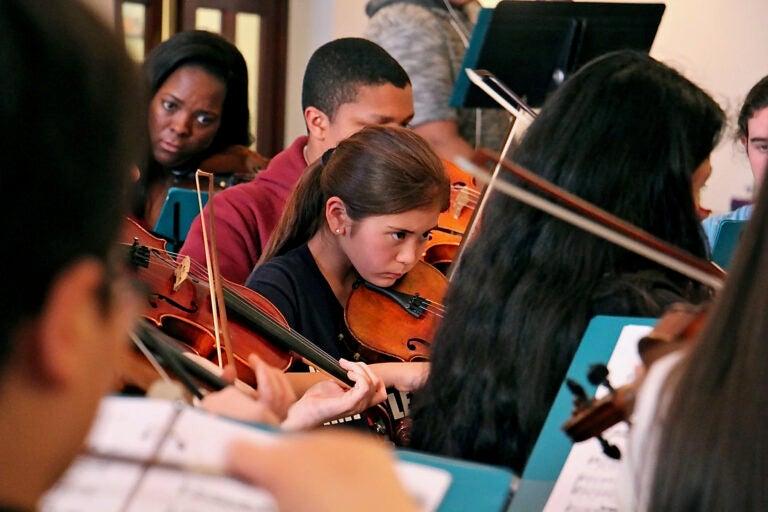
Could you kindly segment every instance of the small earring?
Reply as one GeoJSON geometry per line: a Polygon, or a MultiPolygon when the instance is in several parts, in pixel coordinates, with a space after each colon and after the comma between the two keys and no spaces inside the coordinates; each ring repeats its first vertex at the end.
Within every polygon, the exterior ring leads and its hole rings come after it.
{"type": "Polygon", "coordinates": [[[336,228],[335,231],[338,235],[339,234],[341,233],[341,229],[340,228],[336,228]]]}

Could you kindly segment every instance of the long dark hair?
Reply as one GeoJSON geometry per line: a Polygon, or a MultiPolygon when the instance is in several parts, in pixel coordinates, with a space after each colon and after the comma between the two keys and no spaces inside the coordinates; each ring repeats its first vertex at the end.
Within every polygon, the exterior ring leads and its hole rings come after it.
{"type": "Polygon", "coordinates": [[[281,219],[260,260],[262,262],[307,242],[323,226],[325,202],[334,195],[341,198],[351,219],[358,220],[370,216],[394,214],[435,205],[444,211],[449,206],[450,184],[441,162],[423,138],[406,128],[369,126],[341,142],[335,150],[329,151],[317,165],[309,168],[301,178],[288,203],[281,219]]]}
{"type": "Polygon", "coordinates": [[[725,288],[719,297],[694,349],[673,371],[665,384],[666,393],[670,394],[662,430],[650,499],[650,510],[768,510],[768,496],[765,483],[767,477],[768,439],[765,422],[768,409],[768,373],[765,368],[768,357],[768,285],[768,179],[762,185],[755,209],[737,250],[725,288]]]}
{"type": "MultiPolygon", "coordinates": [[[[213,140],[208,148],[184,166],[194,170],[199,162],[231,145],[249,146],[252,140],[249,128],[248,78],[246,62],[237,47],[219,35],[201,30],[191,30],[178,33],[160,44],[149,53],[142,66],[150,93],[149,100],[153,97],[169,76],[181,67],[190,66],[197,66],[219,79],[225,84],[226,94],[222,108],[220,125],[213,140]]],[[[141,177],[134,193],[133,206],[134,214],[141,218],[144,214],[147,188],[153,183],[168,176],[168,170],[164,169],[154,159],[151,146],[147,143],[148,151],[144,161],[140,163],[141,177]]]]}
{"type": "MultiPolygon", "coordinates": [[[[413,443],[416,448],[508,466],[521,473],[558,388],[590,318],[596,314],[656,316],[667,302],[684,298],[698,302],[708,295],[708,290],[675,273],[503,195],[494,192],[476,237],[467,249],[446,299],[448,312],[439,329],[432,352],[432,373],[415,401],[413,443]]],[[[720,135],[725,116],[717,104],[705,93],[674,70],[641,53],[623,51],[597,59],[572,76],[549,99],[512,156],[515,161],[557,185],[695,255],[705,258],[706,250],[693,201],[691,177],[695,169],[708,157],[720,135]]]]}

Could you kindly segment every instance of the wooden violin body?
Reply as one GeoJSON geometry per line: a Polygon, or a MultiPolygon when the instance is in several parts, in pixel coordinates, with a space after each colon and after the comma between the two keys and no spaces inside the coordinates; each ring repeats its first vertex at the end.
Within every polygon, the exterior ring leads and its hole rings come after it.
{"type": "MultiPolygon", "coordinates": [[[[215,359],[216,351],[213,330],[211,304],[208,283],[192,271],[181,283],[177,283],[175,274],[180,267],[164,250],[164,241],[154,237],[129,219],[124,228],[123,239],[132,241],[127,245],[139,279],[146,283],[151,291],[148,301],[149,308],[145,315],[148,321],[159,329],[163,335],[180,341],[172,350],[190,351],[209,360],[215,359]]],[[[283,370],[287,369],[295,356],[351,388],[354,384],[338,361],[291,329],[275,306],[265,298],[247,288],[226,281],[224,289],[225,302],[230,318],[229,323],[238,378],[249,386],[256,387],[253,372],[247,363],[248,356],[255,351],[269,365],[283,370]]],[[[370,430],[397,442],[398,436],[390,410],[380,404],[365,411],[363,416],[370,430]]],[[[124,366],[131,373],[126,380],[144,390],[157,378],[157,373],[145,364],[138,364],[136,357],[129,357],[124,366]]]]}
{"type": "Polygon", "coordinates": [[[345,311],[345,319],[348,329],[358,343],[358,352],[362,360],[372,362],[385,360],[416,361],[428,359],[433,338],[442,315],[436,313],[435,308],[440,305],[447,289],[448,281],[442,273],[432,266],[422,261],[418,261],[415,267],[389,289],[381,289],[364,282],[358,283],[349,298],[345,311]]]}
{"type": "Polygon", "coordinates": [[[472,222],[477,204],[482,192],[477,186],[475,178],[462,170],[450,161],[443,160],[443,166],[449,178],[451,187],[449,208],[439,215],[437,227],[433,229],[427,242],[423,255],[423,260],[437,268],[445,274],[459,248],[465,233],[472,222]]]}
{"type": "MultiPolygon", "coordinates": [[[[137,273],[137,277],[149,286],[150,292],[145,316],[154,322],[162,332],[187,344],[193,352],[212,361],[217,355],[214,320],[209,284],[192,270],[180,277],[180,267],[165,250],[165,242],[152,236],[131,220],[127,220],[121,237],[129,249],[131,263],[137,273]]],[[[253,384],[253,373],[247,362],[249,354],[255,353],[269,365],[284,370],[291,364],[292,358],[288,351],[279,348],[271,341],[257,334],[242,316],[235,314],[229,323],[238,377],[248,383],[253,384]]],[[[249,308],[258,309],[279,321],[285,322],[277,308],[260,295],[245,287],[227,281],[226,288],[231,299],[249,308]]]]}

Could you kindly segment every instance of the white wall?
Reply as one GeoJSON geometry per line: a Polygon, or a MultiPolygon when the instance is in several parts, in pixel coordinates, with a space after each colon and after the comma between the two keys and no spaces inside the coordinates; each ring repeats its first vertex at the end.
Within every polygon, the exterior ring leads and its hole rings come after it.
{"type": "Polygon", "coordinates": [[[110,26],[114,26],[115,12],[114,0],[81,0],[83,4],[84,4],[93,10],[97,15],[101,17],[104,22],[110,26]]]}
{"type": "Polygon", "coordinates": [[[729,121],[728,130],[712,158],[713,174],[702,194],[702,204],[717,211],[729,210],[731,197],[749,198],[752,192],[752,177],[745,153],[739,144],[734,143],[735,119],[744,97],[751,86],[768,73],[768,32],[765,27],[768,17],[768,3],[764,0],[667,0],[667,5],[651,55],[673,66],[710,93],[721,105],[728,115],[729,121]]]}
{"type": "MultiPolygon", "coordinates": [[[[753,83],[768,73],[768,31],[764,28],[768,19],[768,0],[666,0],[666,9],[651,54],[655,57],[674,66],[713,95],[733,119],[742,99],[753,83]]],[[[360,36],[365,28],[364,0],[290,0],[286,120],[286,145],[304,131],[300,102],[301,82],[304,67],[313,50],[331,39],[347,36],[360,36]]],[[[728,210],[731,197],[746,198],[751,194],[752,179],[746,157],[740,147],[732,142],[733,121],[725,138],[713,155],[713,175],[702,195],[702,204],[717,211],[728,210]]],[[[633,0],[646,3],[652,0],[633,0]]]]}
{"type": "Polygon", "coordinates": [[[287,50],[286,109],[285,146],[289,145],[295,137],[306,133],[301,107],[301,85],[305,66],[313,51],[325,43],[340,37],[358,37],[362,35],[367,19],[364,12],[365,0],[289,0],[289,38],[287,50]]]}

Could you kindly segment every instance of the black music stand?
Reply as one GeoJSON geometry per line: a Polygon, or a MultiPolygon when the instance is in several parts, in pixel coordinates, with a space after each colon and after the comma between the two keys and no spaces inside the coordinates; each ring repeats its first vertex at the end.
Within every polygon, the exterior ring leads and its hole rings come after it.
{"type": "MultiPolygon", "coordinates": [[[[532,107],[539,107],[548,95],[566,78],[587,62],[601,55],[615,50],[630,49],[646,52],[650,50],[665,8],[661,3],[649,4],[574,2],[536,2],[510,0],[500,2],[494,9],[481,9],[461,69],[483,69],[491,72],[532,107]]],[[[462,70],[457,79],[449,102],[452,107],[483,108],[500,108],[499,104],[472,83],[462,70]]]]}

